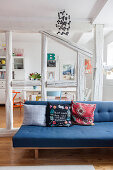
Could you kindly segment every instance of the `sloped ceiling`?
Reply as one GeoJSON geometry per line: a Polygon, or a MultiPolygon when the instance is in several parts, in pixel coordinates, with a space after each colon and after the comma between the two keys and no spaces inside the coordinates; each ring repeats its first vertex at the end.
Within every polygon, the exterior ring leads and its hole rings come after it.
{"type": "Polygon", "coordinates": [[[77,30],[85,28],[86,30],[86,23],[88,23],[87,30],[90,26],[89,22],[93,19],[94,15],[96,15],[100,8],[100,3],[102,7],[103,6],[107,0],[57,0],[7,0],[0,0],[0,29],[5,29],[22,30],[26,30],[28,29],[34,31],[38,29],[55,30],[55,26],[57,19],[57,15],[58,11],[65,9],[67,13],[69,13],[71,17],[72,22],[71,27],[72,30],[77,30]],[[99,6],[99,8],[95,10],[95,6],[99,6]]]}
{"type": "MultiPolygon", "coordinates": [[[[57,31],[55,26],[57,19],[57,13],[61,10],[65,9],[67,13],[69,13],[70,14],[72,23],[71,22],[71,27],[69,36],[66,38],[68,38],[75,42],[78,42],[84,32],[92,32],[93,26],[91,23],[92,21],[96,21],[100,22],[100,20],[103,22],[101,18],[103,17],[103,15],[101,16],[101,12],[104,7],[110,1],[113,3],[113,0],[61,0],[9,0],[0,0],[0,30],[4,30],[6,31],[10,30],[20,32],[38,32],[39,30],[43,30],[52,31],[56,33],[57,31]],[[99,20],[98,16],[100,16],[99,20]]],[[[89,38],[89,34],[87,34],[86,37],[88,36],[89,38]]],[[[104,15],[105,17],[105,14],[106,10],[105,10],[104,15]]]]}

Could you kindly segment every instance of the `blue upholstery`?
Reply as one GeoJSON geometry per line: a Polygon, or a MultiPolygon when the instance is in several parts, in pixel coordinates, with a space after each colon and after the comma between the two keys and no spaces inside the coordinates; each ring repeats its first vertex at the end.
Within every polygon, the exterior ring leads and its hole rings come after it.
{"type": "Polygon", "coordinates": [[[113,123],[111,122],[98,122],[100,123],[95,123],[95,126],[85,126],[75,125],[71,127],[48,127],[28,126],[21,126],[21,127],[17,133],[13,138],[13,146],[16,147],[113,147],[113,123]]]}
{"type": "Polygon", "coordinates": [[[25,104],[32,105],[47,105],[47,101],[25,101],[25,104]]]}
{"type": "MultiPolygon", "coordinates": [[[[113,122],[113,102],[111,101],[83,101],[83,103],[96,104],[96,108],[94,114],[94,122],[113,122]]],[[[35,105],[33,104],[38,105],[36,104],[41,105],[47,105],[47,101],[26,101],[25,104],[30,104],[35,105]]],[[[65,103],[67,104],[71,104],[71,102],[69,101],[50,101],[52,102],[61,104],[65,103]]]]}
{"type": "MultiPolygon", "coordinates": [[[[71,127],[50,127],[30,126],[21,126],[21,127],[18,132],[14,135],[13,140],[13,146],[16,147],[113,147],[113,102],[97,101],[89,101],[83,103],[89,103],[96,104],[96,109],[94,115],[95,125],[93,126],[85,126],[75,125],[71,127]]],[[[38,105],[47,105],[47,102],[43,101],[26,101],[25,104],[38,105]]],[[[63,103],[67,104],[71,104],[71,102],[65,101],[50,101],[59,104],[63,104],[63,103]]]]}

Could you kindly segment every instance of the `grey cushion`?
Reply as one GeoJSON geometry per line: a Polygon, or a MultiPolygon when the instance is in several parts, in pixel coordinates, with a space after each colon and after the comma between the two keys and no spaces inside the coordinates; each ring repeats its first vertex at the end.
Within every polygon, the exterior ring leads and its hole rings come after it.
{"type": "Polygon", "coordinates": [[[24,108],[24,116],[23,125],[33,125],[46,126],[46,105],[26,105],[25,103],[24,108]]]}

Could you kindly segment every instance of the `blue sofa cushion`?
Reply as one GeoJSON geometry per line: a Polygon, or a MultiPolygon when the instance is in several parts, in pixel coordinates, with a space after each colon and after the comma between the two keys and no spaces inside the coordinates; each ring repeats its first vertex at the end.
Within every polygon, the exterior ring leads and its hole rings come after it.
{"type": "Polygon", "coordinates": [[[47,127],[29,126],[22,126],[13,138],[13,146],[16,147],[113,147],[113,123],[111,122],[98,122],[100,123],[95,123],[95,126],[84,126],[76,125],[69,127],[47,127]]]}
{"type": "MultiPolygon", "coordinates": [[[[96,104],[96,108],[94,114],[94,122],[113,122],[113,102],[111,101],[82,101],[82,103],[96,104]]],[[[26,101],[25,104],[38,105],[47,105],[48,102],[46,101],[26,101]]],[[[71,104],[71,101],[50,101],[57,104],[71,104]]],[[[78,100],[77,102],[79,102],[78,100]]]]}
{"type": "Polygon", "coordinates": [[[82,103],[96,104],[96,108],[94,114],[94,122],[113,122],[113,102],[111,101],[87,101],[82,103]]]}

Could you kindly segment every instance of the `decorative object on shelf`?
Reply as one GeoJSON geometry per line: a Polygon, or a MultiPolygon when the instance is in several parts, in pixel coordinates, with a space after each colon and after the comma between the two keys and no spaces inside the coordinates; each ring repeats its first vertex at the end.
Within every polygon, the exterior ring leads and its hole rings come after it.
{"type": "Polygon", "coordinates": [[[6,79],[6,71],[0,71],[0,79],[6,79]]]}
{"type": "Polygon", "coordinates": [[[48,81],[54,81],[55,79],[55,72],[53,71],[48,71],[47,77],[48,79],[48,81]]]}
{"type": "Polygon", "coordinates": [[[55,60],[55,54],[53,53],[48,53],[47,56],[47,60],[55,60]]]}
{"type": "Polygon", "coordinates": [[[6,69],[6,59],[4,58],[0,58],[0,69],[6,69]]]}
{"type": "MultiPolygon", "coordinates": [[[[6,44],[5,40],[1,40],[0,43],[0,49],[4,50],[5,52],[6,50],[6,44]]],[[[4,36],[4,38],[5,38],[5,37],[4,36]]]]}
{"type": "Polygon", "coordinates": [[[85,73],[91,74],[92,72],[92,70],[91,59],[85,59],[85,73]]]}
{"type": "Polygon", "coordinates": [[[1,65],[2,63],[3,65],[7,63],[6,62],[3,58],[1,61],[1,65]]]}
{"type": "Polygon", "coordinates": [[[13,54],[11,55],[16,56],[23,56],[24,52],[24,49],[19,49],[21,48],[18,49],[14,48],[13,50],[13,54]]]}
{"type": "Polygon", "coordinates": [[[56,65],[55,54],[53,53],[48,53],[47,56],[47,67],[56,67],[56,65]]]}
{"type": "Polygon", "coordinates": [[[48,60],[47,63],[47,67],[56,67],[56,60],[48,60]]]}
{"type": "Polygon", "coordinates": [[[14,69],[24,69],[24,59],[22,58],[17,57],[19,58],[14,58],[14,69]]]}
{"type": "Polygon", "coordinates": [[[113,79],[113,65],[108,65],[105,63],[103,63],[103,71],[104,75],[108,78],[106,79],[113,79]]]}
{"type": "Polygon", "coordinates": [[[58,12],[58,18],[56,26],[58,29],[57,35],[58,34],[64,35],[62,34],[68,35],[69,33],[70,26],[71,20],[70,19],[70,15],[68,15],[65,11],[65,10],[58,12]]]}
{"type": "Polygon", "coordinates": [[[33,89],[36,90],[37,88],[37,86],[33,86],[33,89]]]}
{"type": "Polygon", "coordinates": [[[32,80],[40,80],[41,79],[41,75],[39,73],[35,72],[36,73],[30,73],[29,75],[29,79],[32,80]]]}
{"type": "Polygon", "coordinates": [[[62,76],[63,80],[74,80],[75,70],[75,69],[74,65],[70,64],[63,64],[62,76]]]}

